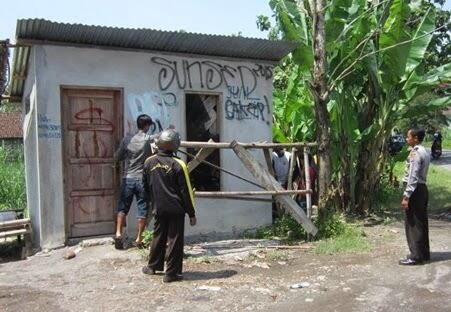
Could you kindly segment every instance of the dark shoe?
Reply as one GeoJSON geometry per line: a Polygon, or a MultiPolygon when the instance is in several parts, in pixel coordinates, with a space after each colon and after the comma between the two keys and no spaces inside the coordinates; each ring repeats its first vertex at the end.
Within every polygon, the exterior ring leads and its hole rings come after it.
{"type": "Polygon", "coordinates": [[[130,248],[134,248],[143,249],[145,248],[144,244],[141,242],[137,243],[139,242],[134,241],[130,244],[130,248]]]}
{"type": "Polygon", "coordinates": [[[123,238],[121,237],[115,237],[114,240],[114,244],[115,248],[119,250],[123,250],[124,249],[123,238]]]}
{"type": "Polygon", "coordinates": [[[155,275],[156,273],[156,271],[152,268],[148,266],[146,266],[142,268],[142,273],[149,275],[155,275]]]}
{"type": "Polygon", "coordinates": [[[423,264],[423,261],[411,259],[409,258],[404,258],[406,259],[402,259],[399,261],[399,265],[419,265],[423,264]]]}
{"type": "Polygon", "coordinates": [[[183,280],[183,276],[181,275],[169,276],[171,275],[165,275],[163,279],[164,284],[165,283],[169,283],[172,282],[179,281],[183,280]]]}

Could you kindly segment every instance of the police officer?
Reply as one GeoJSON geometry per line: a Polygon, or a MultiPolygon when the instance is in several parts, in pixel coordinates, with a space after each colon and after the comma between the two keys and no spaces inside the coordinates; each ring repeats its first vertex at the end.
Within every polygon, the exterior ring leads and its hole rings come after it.
{"type": "Polygon", "coordinates": [[[430,260],[427,207],[428,201],[428,190],[426,184],[427,173],[430,161],[430,155],[421,144],[425,135],[424,129],[411,128],[407,134],[407,143],[411,148],[406,164],[405,176],[403,180],[405,189],[401,203],[401,207],[405,210],[405,230],[410,253],[406,258],[399,261],[399,265],[417,265],[430,260]]]}
{"type": "Polygon", "coordinates": [[[195,225],[197,221],[195,216],[193,191],[191,185],[187,167],[185,163],[174,155],[180,145],[180,136],[175,130],[169,129],[162,132],[157,140],[158,153],[148,158],[144,164],[144,183],[146,191],[150,198],[155,219],[154,236],[152,242],[148,265],[142,268],[143,273],[153,275],[157,271],[163,271],[165,255],[167,255],[166,271],[163,281],[170,282],[181,280],[182,267],[183,263],[184,231],[185,214],[189,215],[191,227],[195,225]]]}

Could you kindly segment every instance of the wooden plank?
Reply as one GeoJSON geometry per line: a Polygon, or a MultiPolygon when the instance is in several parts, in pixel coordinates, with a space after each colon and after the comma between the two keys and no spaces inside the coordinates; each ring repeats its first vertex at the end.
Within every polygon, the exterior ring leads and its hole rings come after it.
{"type": "Polygon", "coordinates": [[[5,238],[10,236],[14,236],[26,234],[30,231],[26,229],[20,229],[18,230],[13,230],[4,232],[0,232],[0,238],[5,238]]]}
{"type": "Polygon", "coordinates": [[[288,177],[287,188],[288,190],[292,190],[293,188],[293,175],[295,166],[294,166],[296,158],[296,152],[297,150],[294,146],[291,150],[290,160],[289,173],[288,177]]]}
{"type": "MultiPolygon", "coordinates": [[[[191,172],[216,149],[214,148],[201,148],[195,156],[188,164],[188,171],[191,172]]],[[[211,138],[208,142],[214,142],[211,138]]]]}
{"type": "Polygon", "coordinates": [[[263,149],[263,151],[265,159],[268,169],[272,176],[275,176],[274,167],[273,169],[271,153],[269,149],[263,149]]]}
{"type": "MultiPolygon", "coordinates": [[[[245,166],[260,184],[266,188],[264,189],[275,191],[283,191],[283,189],[274,177],[249,153],[246,149],[235,142],[232,142],[232,147],[234,151],[245,166]]],[[[276,195],[275,198],[277,202],[281,203],[290,214],[306,231],[308,233],[315,235],[318,231],[314,225],[304,212],[292,198],[288,195],[276,195]]]]}
{"type": "Polygon", "coordinates": [[[229,143],[225,142],[209,142],[187,141],[181,141],[181,147],[194,148],[216,148],[223,149],[232,148],[232,144],[239,145],[245,148],[264,148],[285,147],[283,148],[295,147],[300,149],[306,146],[311,147],[317,146],[317,142],[311,142],[305,143],[301,142],[297,143],[242,143],[234,141],[229,143]]]}

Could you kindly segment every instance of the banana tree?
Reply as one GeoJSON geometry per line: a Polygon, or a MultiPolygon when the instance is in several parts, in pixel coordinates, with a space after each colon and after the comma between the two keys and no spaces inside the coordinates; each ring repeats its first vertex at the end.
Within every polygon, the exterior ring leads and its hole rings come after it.
{"type": "MultiPolygon", "coordinates": [[[[325,10],[326,43],[324,47],[327,58],[327,86],[328,98],[327,134],[332,143],[327,154],[331,159],[332,171],[329,195],[335,198],[339,207],[363,213],[370,208],[382,172],[385,154],[385,142],[396,122],[413,112],[412,101],[422,94],[429,91],[442,82],[450,81],[450,63],[426,72],[423,65],[423,58],[434,31],[435,10],[432,5],[421,18],[415,29],[408,29],[404,23],[416,9],[418,3],[401,0],[389,0],[371,3],[365,0],[331,0],[325,10]]],[[[313,26],[316,18],[314,7],[316,1],[271,0],[270,4],[274,12],[285,39],[298,41],[299,45],[292,55],[293,61],[299,65],[298,69],[302,76],[295,84],[300,88],[312,85],[314,81],[313,58],[315,47],[311,40],[316,30],[313,26]]],[[[450,97],[445,97],[422,105],[425,110],[439,109],[450,105],[450,97]]],[[[316,124],[323,122],[316,111],[316,124]]],[[[310,87],[311,95],[315,95],[315,89],[310,87]]],[[[292,98],[286,104],[294,103],[292,98]]]]}

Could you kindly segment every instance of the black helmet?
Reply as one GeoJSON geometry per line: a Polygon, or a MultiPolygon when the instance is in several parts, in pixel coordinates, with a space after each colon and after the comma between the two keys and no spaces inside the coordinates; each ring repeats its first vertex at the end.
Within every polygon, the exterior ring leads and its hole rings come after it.
{"type": "Polygon", "coordinates": [[[176,152],[180,146],[181,140],[180,136],[178,132],[172,129],[168,129],[161,132],[161,133],[156,141],[156,144],[159,150],[165,151],[176,152]]]}

